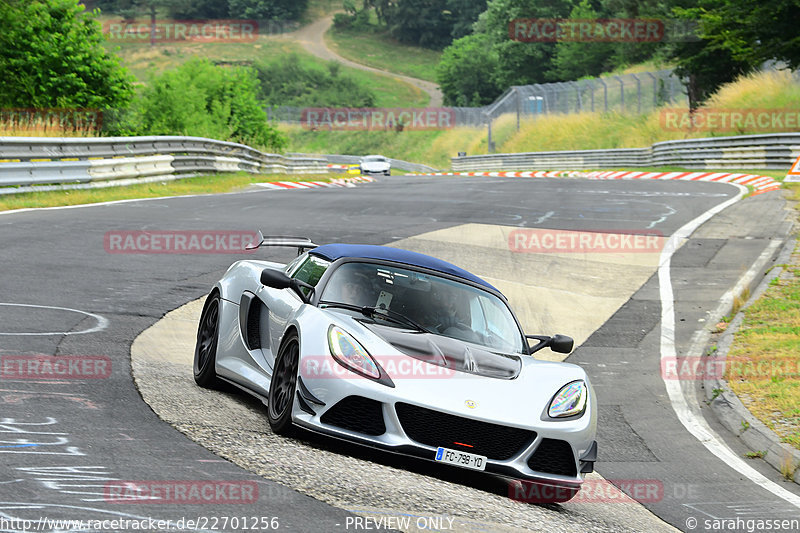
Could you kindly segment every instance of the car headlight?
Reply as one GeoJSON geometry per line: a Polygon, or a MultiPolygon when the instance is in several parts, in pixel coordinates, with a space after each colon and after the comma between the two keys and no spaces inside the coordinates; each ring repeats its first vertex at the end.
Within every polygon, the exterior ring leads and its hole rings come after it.
{"type": "Polygon", "coordinates": [[[380,379],[380,371],[376,363],[367,351],[349,334],[337,326],[332,325],[328,331],[328,338],[330,351],[335,360],[346,368],[354,372],[373,379],[380,379]]]}
{"type": "Polygon", "coordinates": [[[576,381],[563,386],[551,401],[548,410],[548,415],[553,418],[557,418],[568,417],[578,415],[583,413],[586,407],[588,393],[586,385],[584,381],[576,381]]]}

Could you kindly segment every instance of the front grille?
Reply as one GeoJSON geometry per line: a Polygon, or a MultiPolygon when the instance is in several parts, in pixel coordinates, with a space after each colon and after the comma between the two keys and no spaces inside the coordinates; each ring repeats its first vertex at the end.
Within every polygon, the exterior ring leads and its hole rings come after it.
{"type": "Polygon", "coordinates": [[[386,432],[381,402],[358,396],[349,396],[340,401],[322,415],[321,419],[322,423],[373,436],[381,435],[386,432]]]}
{"type": "Polygon", "coordinates": [[[538,472],[568,476],[577,476],[577,469],[572,447],[566,441],[544,438],[528,461],[528,466],[533,470],[538,472]]]}
{"type": "Polygon", "coordinates": [[[395,408],[403,430],[413,440],[430,446],[457,449],[499,460],[510,459],[536,438],[536,432],[524,430],[447,414],[425,408],[404,403],[396,403],[395,408]],[[462,446],[457,443],[465,444],[470,446],[462,446]]]}

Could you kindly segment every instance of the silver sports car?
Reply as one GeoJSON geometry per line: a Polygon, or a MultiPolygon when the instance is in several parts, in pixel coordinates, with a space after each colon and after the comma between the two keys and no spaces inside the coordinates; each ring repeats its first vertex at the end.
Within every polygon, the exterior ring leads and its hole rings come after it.
{"type": "Polygon", "coordinates": [[[567,336],[525,335],[504,296],[486,281],[450,263],[422,254],[384,246],[337,244],[317,246],[307,239],[263,237],[251,247],[278,245],[298,247],[299,256],[287,265],[259,260],[236,261],[207,296],[200,321],[194,360],[194,378],[199,386],[211,387],[223,380],[261,399],[266,404],[268,421],[275,434],[288,435],[299,427],[372,447],[560,489],[562,502],[579,491],[585,473],[592,471],[597,452],[596,435],[597,403],[586,372],[577,365],[536,360],[532,355],[543,347],[569,354],[574,342],[567,336]]]}
{"type": "Polygon", "coordinates": [[[389,176],[391,175],[391,161],[386,157],[378,155],[368,155],[360,159],[360,169],[362,173],[367,175],[372,174],[381,174],[389,176]]]}

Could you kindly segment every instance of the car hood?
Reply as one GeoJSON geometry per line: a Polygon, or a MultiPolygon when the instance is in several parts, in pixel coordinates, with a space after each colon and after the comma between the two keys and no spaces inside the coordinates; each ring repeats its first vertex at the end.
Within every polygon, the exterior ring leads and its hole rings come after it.
{"type": "Polygon", "coordinates": [[[390,163],[386,162],[362,162],[360,165],[362,169],[372,170],[377,171],[381,171],[386,170],[390,168],[390,163]]]}
{"type": "MultiPolygon", "coordinates": [[[[387,402],[404,401],[421,406],[430,406],[442,412],[489,422],[524,428],[539,425],[553,396],[566,384],[581,380],[586,382],[593,397],[589,378],[580,366],[563,362],[544,361],[530,356],[495,353],[474,345],[445,337],[390,327],[339,309],[322,309],[305,305],[305,310],[298,318],[304,330],[325,332],[332,324],[350,333],[384,368],[394,384],[393,388],[376,383],[373,391],[387,402]],[[466,347],[478,365],[480,373],[451,370],[428,363],[423,347],[434,353],[442,352],[454,356],[463,354],[466,347]],[[486,361],[502,361],[500,369],[507,369],[505,363],[517,359],[519,366],[512,380],[492,376],[486,361]],[[406,354],[413,350],[417,357],[406,354]],[[426,340],[431,340],[435,347],[431,347],[426,340]]],[[[301,343],[301,357],[318,357],[329,352],[328,335],[305,335],[301,343]]],[[[304,382],[318,398],[325,401],[329,398],[331,387],[329,378],[309,379],[304,382]]],[[[558,432],[577,430],[587,423],[587,418],[581,418],[558,421],[558,432]]],[[[593,426],[596,422],[596,410],[591,402],[587,412],[593,426]]],[[[353,373],[352,378],[366,381],[361,386],[370,388],[373,381],[353,373]]],[[[555,435],[557,430],[538,428],[542,435],[555,435]]]]}
{"type": "Polygon", "coordinates": [[[484,347],[442,335],[414,331],[385,326],[375,323],[359,320],[364,326],[390,344],[396,349],[407,356],[438,366],[455,371],[502,379],[512,379],[518,376],[522,366],[520,356],[491,351],[484,347]]]}

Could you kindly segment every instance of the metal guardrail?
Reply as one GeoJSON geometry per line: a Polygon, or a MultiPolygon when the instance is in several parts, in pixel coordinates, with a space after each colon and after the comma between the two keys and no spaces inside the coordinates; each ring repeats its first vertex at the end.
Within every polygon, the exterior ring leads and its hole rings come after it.
{"type": "Polygon", "coordinates": [[[182,177],[220,172],[281,173],[328,173],[327,161],[321,158],[309,157],[292,157],[261,152],[246,145],[197,137],[153,136],[146,137],[51,138],[43,137],[0,137],[0,186],[17,186],[95,182],[163,176],[182,177]]]}
{"type": "Polygon", "coordinates": [[[583,169],[603,169],[626,167],[659,167],[672,166],[690,169],[788,169],[800,155],[800,132],[681,140],[660,142],[646,148],[515,153],[456,157],[451,159],[453,171],[504,170],[547,170],[556,168],[583,169]]]}
{"type": "MultiPolygon", "coordinates": [[[[291,153],[287,155],[293,156],[323,158],[329,163],[346,165],[359,163],[361,156],[328,154],[318,155],[295,153],[291,153]]],[[[423,164],[414,163],[402,160],[388,158],[391,162],[392,168],[410,172],[420,172],[424,173],[438,171],[434,168],[423,164]]]]}

